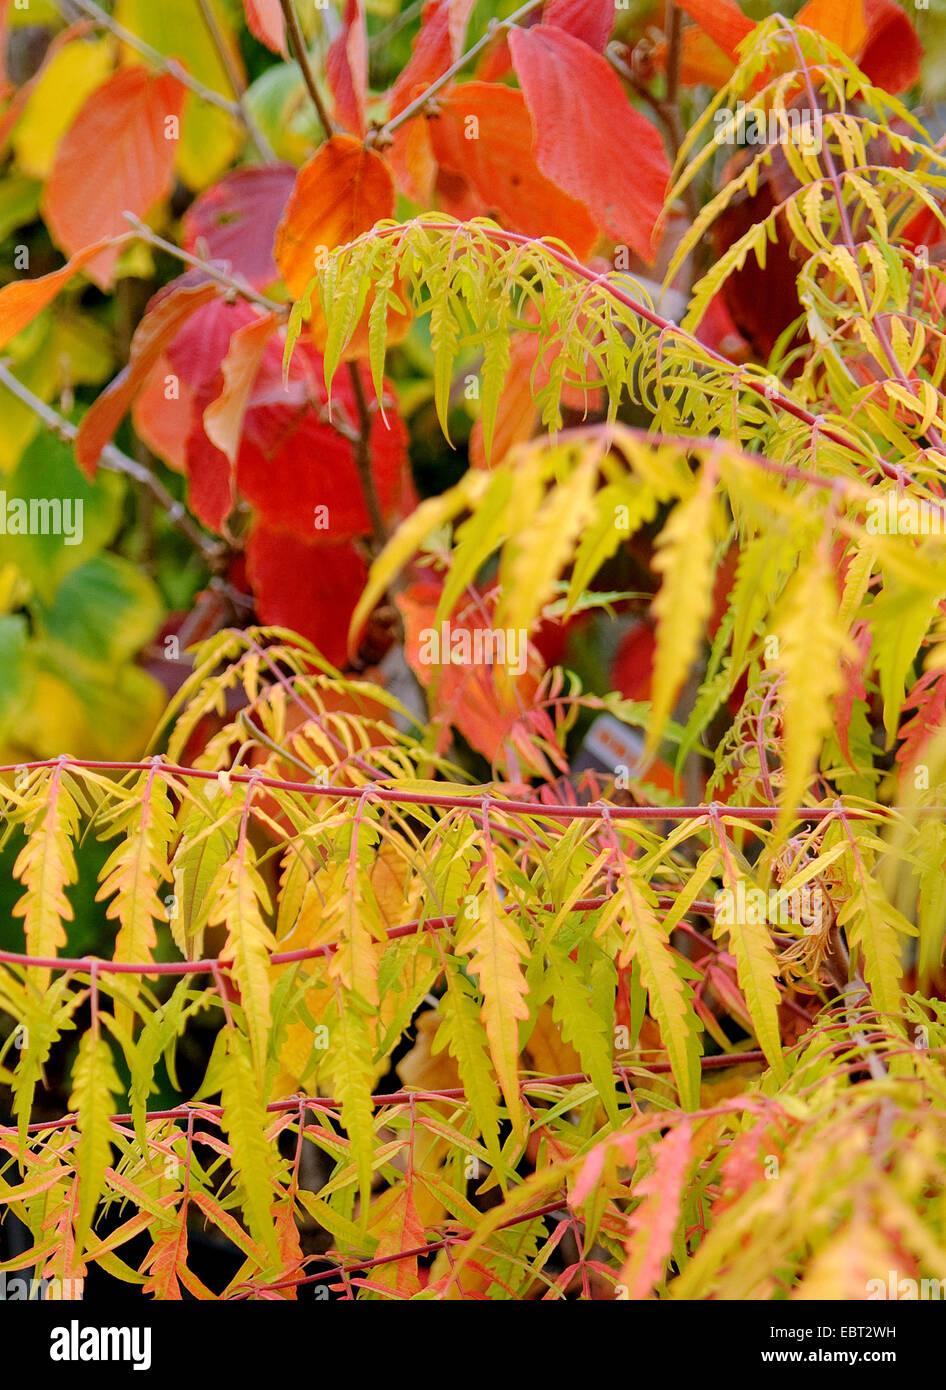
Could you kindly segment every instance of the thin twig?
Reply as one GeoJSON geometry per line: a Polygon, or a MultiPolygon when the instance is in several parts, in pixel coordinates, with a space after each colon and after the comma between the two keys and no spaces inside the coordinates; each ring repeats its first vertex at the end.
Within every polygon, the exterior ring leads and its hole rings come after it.
{"type": "MultiPolygon", "coordinates": [[[[343,800],[364,798],[377,804],[416,805],[501,814],[556,820],[661,821],[708,821],[712,817],[763,825],[787,814],[795,821],[814,824],[838,817],[840,808],[849,820],[866,821],[882,825],[903,811],[917,818],[946,817],[946,804],[851,806],[840,804],[785,808],[773,804],[762,806],[732,806],[719,802],[696,805],[641,805],[623,806],[601,803],[569,805],[502,798],[483,792],[467,796],[426,791],[406,791],[394,786],[335,786],[330,793],[317,784],[221,770],[214,770],[162,762],[161,771],[167,777],[218,782],[222,774],[232,783],[253,783],[263,788],[321,797],[328,795],[343,800]]],[[[54,767],[60,763],[89,771],[141,771],[142,761],[83,759],[62,755],[56,758],[0,765],[0,775],[54,767]]]]}
{"type": "MultiPolygon", "coordinates": [[[[226,552],[226,548],[203,534],[191,518],[183,504],[174,498],[150,469],[125,454],[112,444],[107,444],[102,451],[100,465],[107,470],[125,475],[147,488],[175,526],[194,546],[212,568],[217,567],[226,552]]],[[[66,442],[73,443],[78,433],[77,428],[38,397],[17,379],[4,363],[0,361],[0,383],[38,416],[49,429],[66,442]]]]}
{"type": "Polygon", "coordinates": [[[219,26],[215,15],[208,0],[197,0],[205,24],[224,68],[242,114],[242,119],[259,152],[267,162],[274,162],[277,158],[275,152],[249,110],[245,102],[245,85],[234,61],[232,53],[219,26]]]}
{"type": "Polygon", "coordinates": [[[336,133],[336,127],[329,114],[316,84],[294,6],[293,0],[280,0],[291,48],[302,74],[307,89],[327,138],[336,133]]]}
{"type": "Polygon", "coordinates": [[[135,231],[141,240],[204,272],[207,276],[270,313],[288,314],[287,306],[260,294],[244,280],[220,270],[207,261],[186,251],[157,234],[144,222],[133,213],[126,210],[123,215],[135,231]]]}

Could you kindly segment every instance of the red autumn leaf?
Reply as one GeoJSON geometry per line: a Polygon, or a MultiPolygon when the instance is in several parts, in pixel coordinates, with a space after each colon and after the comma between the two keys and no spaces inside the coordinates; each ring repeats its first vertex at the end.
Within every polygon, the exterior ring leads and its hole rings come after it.
{"type": "Polygon", "coordinates": [[[75,450],[77,460],[87,476],[93,477],[101,450],[111,439],[154,366],[188,318],[220,293],[219,285],[200,274],[200,278],[186,276],[168,286],[153,298],[132,339],[128,364],[97,399],[83,418],[76,441],[75,450]]]}
{"type": "MultiPolygon", "coordinates": [[[[334,541],[370,534],[371,525],[362,493],[352,446],[328,421],[322,359],[314,349],[301,342],[293,355],[288,382],[284,386],[281,368],[281,343],[275,339],[268,347],[245,417],[236,473],[237,488],[268,524],[290,530],[305,538],[315,535],[319,508],[327,509],[327,536],[334,541]]],[[[412,509],[414,501],[407,464],[405,430],[396,412],[388,411],[388,426],[376,412],[370,436],[371,468],[382,514],[391,521],[412,509]]],[[[347,373],[342,372],[333,383],[333,410],[353,423],[358,419],[354,391],[347,373]]],[[[361,375],[369,405],[376,400],[369,372],[361,375]]]]}
{"type": "MultiPolygon", "coordinates": [[[[196,417],[195,400],[199,392],[206,396],[201,409],[210,405],[223,386],[223,380],[216,382],[232,340],[241,329],[257,321],[254,310],[243,300],[230,302],[222,295],[197,308],[177,330],[168,346],[152,367],[133,404],[132,419],[137,432],[150,449],[179,472],[188,473],[188,442],[196,417]],[[216,383],[218,390],[209,390],[216,383]]],[[[196,280],[196,273],[192,273],[174,282],[176,287],[196,280]]]]}
{"type": "Polygon", "coordinates": [[[342,29],[327,51],[325,67],[326,77],[334,98],[337,117],[344,129],[364,136],[366,128],[365,110],[367,86],[367,38],[363,0],[347,0],[342,29]]]}
{"type": "Polygon", "coordinates": [[[212,531],[222,535],[236,499],[234,470],[226,456],[210,439],[203,425],[202,416],[215,389],[209,385],[194,394],[190,431],[187,439],[185,469],[188,479],[188,505],[194,516],[212,531]]]}
{"type": "Polygon", "coordinates": [[[188,501],[193,514],[212,530],[221,533],[235,500],[235,482],[231,462],[206,433],[203,416],[225,389],[224,364],[233,342],[244,329],[253,329],[260,321],[251,307],[244,301],[229,303],[221,297],[198,310],[182,327],[167,350],[168,363],[180,383],[181,396],[189,401],[188,430],[184,452],[184,470],[188,477],[188,501]]]}
{"type": "Polygon", "coordinates": [[[200,240],[204,243],[205,253],[210,259],[228,262],[232,272],[243,277],[253,288],[264,289],[280,277],[273,253],[275,236],[297,177],[297,171],[292,165],[281,163],[246,167],[233,171],[200,195],[190,207],[182,220],[182,248],[191,253],[197,252],[200,240]]]}
{"type": "Polygon", "coordinates": [[[271,50],[284,58],[288,57],[284,17],[279,0],[245,0],[245,9],[247,25],[251,33],[262,43],[271,50]]]}
{"type": "Polygon", "coordinates": [[[553,236],[567,243],[581,260],[588,255],[598,237],[595,223],[583,205],[563,192],[540,173],[531,155],[532,125],[522,92],[477,81],[451,88],[448,96],[440,100],[440,115],[429,123],[433,153],[440,165],[465,177],[481,202],[480,212],[495,213],[509,228],[535,237],[553,236]]]}
{"type": "Polygon", "coordinates": [[[289,627],[311,641],[330,662],[339,667],[346,663],[348,625],[367,578],[367,565],[355,545],[349,542],[332,543],[322,540],[303,541],[297,534],[270,527],[260,520],[254,521],[247,540],[247,573],[254,593],[258,616],[263,623],[289,627]]]}
{"type": "MultiPolygon", "coordinates": [[[[172,189],[176,141],[168,136],[167,119],[179,117],[185,89],[172,76],[152,74],[140,66],[124,68],[91,94],[61,142],[42,199],[43,214],[53,238],[70,256],[105,237],[115,237],[128,230],[126,210],[142,218],[172,189]]],[[[119,252],[116,246],[105,249],[87,265],[86,272],[102,289],[110,289],[119,252]]]]}
{"type": "Polygon", "coordinates": [[[542,11],[542,23],[563,29],[601,53],[604,49],[614,26],[614,0],[548,0],[542,11]]]}
{"type": "MultiPolygon", "coordinates": [[[[781,334],[802,312],[797,293],[797,279],[802,263],[800,250],[792,234],[785,214],[780,212],[775,217],[776,238],[766,249],[765,268],[761,268],[753,255],[747,255],[742,266],[728,277],[721,291],[725,306],[737,328],[763,360],[768,358],[781,334]]],[[[713,248],[719,258],[754,224],[763,220],[799,187],[780,145],[771,146],[771,162],[760,180],[755,195],[742,194],[725,207],[710,229],[713,248]]],[[[724,173],[724,178],[734,177],[740,170],[747,156],[739,153],[724,173]]]]}
{"type": "Polygon", "coordinates": [[[256,322],[257,313],[244,299],[229,300],[219,293],[216,298],[201,306],[181,324],[166,349],[167,355],[175,374],[195,392],[210,384],[219,373],[234,333],[249,324],[256,322]]]}
{"type": "MultiPolygon", "coordinates": [[[[270,525],[293,531],[308,541],[321,530],[333,541],[364,535],[371,530],[350,442],[330,424],[321,356],[305,340],[296,347],[285,383],[282,370],[284,339],[243,305],[213,305],[204,310],[170,348],[169,361],[192,393],[191,426],[186,448],[190,509],[208,528],[221,533],[239,491],[270,525]],[[220,411],[243,411],[238,426],[232,418],[218,439],[234,450],[235,466],[208,433],[204,416],[208,415],[214,432],[214,406],[227,392],[227,361],[236,392],[236,372],[243,368],[254,379],[241,402],[234,393],[220,411]]],[[[408,513],[416,503],[407,464],[405,432],[397,415],[389,411],[390,430],[377,413],[370,436],[372,469],[383,514],[392,521],[408,513]]],[[[354,391],[347,374],[341,373],[333,387],[333,407],[352,424],[358,418],[354,391]]],[[[368,375],[363,378],[369,405],[375,401],[368,375]]]]}
{"type": "Polygon", "coordinates": [[[390,172],[383,159],[351,136],[339,135],[329,139],[300,171],[276,237],[275,258],[288,288],[294,297],[299,298],[316,274],[318,252],[348,243],[369,230],[379,220],[392,216],[394,208],[394,187],[390,172]]]}
{"type": "Polygon", "coordinates": [[[895,94],[901,93],[913,85],[919,78],[922,49],[918,36],[904,10],[893,0],[864,0],[864,11],[868,34],[867,41],[858,64],[873,84],[895,94]]]}
{"type": "Polygon", "coordinates": [[[537,166],[548,178],[587,206],[601,228],[616,242],[625,243],[648,262],[654,259],[654,233],[671,173],[662,142],[654,126],[630,104],[617,76],[605,59],[579,40],[551,26],[540,25],[526,31],[512,31],[509,41],[515,67],[535,126],[537,166]]]}
{"type": "Polygon", "coordinates": [[[421,91],[437,80],[462,55],[467,25],[475,0],[428,0],[424,7],[421,26],[413,47],[412,56],[398,77],[391,92],[391,114],[397,114],[421,91]]]}
{"type": "Polygon", "coordinates": [[[13,281],[0,289],[0,348],[4,347],[56,298],[63,286],[101,252],[102,248],[112,243],[99,241],[77,253],[61,268],[46,275],[32,279],[13,281]]]}
{"type": "Polygon", "coordinates": [[[213,400],[203,413],[204,428],[210,441],[226,455],[231,464],[236,461],[245,414],[264,351],[279,321],[277,314],[267,314],[236,330],[231,337],[226,356],[221,365],[223,388],[220,395],[213,400]]]}

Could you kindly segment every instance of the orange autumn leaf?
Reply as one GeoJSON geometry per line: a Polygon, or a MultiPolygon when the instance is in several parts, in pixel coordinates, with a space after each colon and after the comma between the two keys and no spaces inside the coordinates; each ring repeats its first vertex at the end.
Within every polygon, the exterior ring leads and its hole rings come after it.
{"type": "MultiPolygon", "coordinates": [[[[470,744],[495,764],[502,756],[508,740],[515,740],[516,726],[531,713],[539,685],[538,662],[531,659],[523,672],[504,682],[500,669],[493,664],[455,663],[453,650],[439,651],[440,661],[432,664],[427,658],[426,646],[438,642],[445,627],[434,622],[441,591],[439,585],[426,581],[413,584],[396,599],[405,624],[405,655],[422,686],[427,688],[432,717],[455,727],[470,744]]],[[[453,615],[446,627],[448,638],[467,639],[472,651],[475,638],[489,628],[490,597],[468,611],[453,615]]]]}
{"type": "Polygon", "coordinates": [[[371,1271],[372,1283],[391,1289],[400,1299],[409,1299],[421,1290],[417,1254],[409,1258],[400,1252],[423,1249],[426,1244],[426,1231],[416,1209],[411,1186],[385,1191],[373,1204],[370,1231],[379,1239],[374,1258],[379,1262],[371,1271]]]}
{"type": "Polygon", "coordinates": [[[471,82],[454,87],[439,103],[439,115],[429,123],[433,154],[440,165],[463,177],[471,185],[486,214],[496,213],[510,228],[530,236],[550,236],[566,242],[581,260],[588,255],[598,238],[596,224],[584,205],[564,192],[541,173],[532,156],[533,127],[523,94],[513,89],[482,82],[471,82]]]}
{"type": "MultiPolygon", "coordinates": [[[[679,79],[683,86],[697,86],[705,83],[717,89],[722,88],[734,72],[734,63],[704,31],[694,24],[683,30],[681,37],[679,79]]],[[[660,63],[666,60],[666,44],[658,49],[657,58],[660,63]]]]}
{"type": "Polygon", "coordinates": [[[336,135],[326,142],[300,171],[285,213],[276,234],[275,259],[291,294],[299,299],[316,274],[320,253],[352,241],[372,228],[378,221],[392,216],[394,208],[394,185],[389,169],[381,156],[350,135],[336,135]]]}
{"type": "Polygon", "coordinates": [[[115,244],[111,239],[94,243],[78,253],[59,269],[46,275],[32,279],[12,282],[0,289],[0,347],[1,349],[54,300],[64,285],[105,249],[115,244]]]}
{"type": "MultiPolygon", "coordinates": [[[[897,0],[808,0],[797,15],[795,23],[820,33],[854,59],[872,83],[897,95],[918,80],[922,49],[912,24],[897,0]]],[[[733,74],[738,58],[738,44],[755,26],[732,0],[679,0],[679,7],[696,23],[684,29],[681,39],[680,81],[686,86],[707,83],[719,89],[733,74]]],[[[657,63],[666,63],[667,47],[664,43],[657,49],[657,63]]]]}
{"type": "Polygon", "coordinates": [[[809,0],[798,14],[796,22],[817,31],[851,55],[861,52],[867,37],[863,0],[809,0]]]}
{"type": "Polygon", "coordinates": [[[430,204],[433,198],[438,172],[437,162],[434,156],[429,121],[415,118],[398,127],[394,134],[393,141],[387,151],[387,156],[397,189],[413,201],[423,206],[430,204]]]}
{"type": "MultiPolygon", "coordinates": [[[[176,144],[174,120],[179,120],[185,90],[173,76],[152,74],[140,66],[125,68],[92,93],[60,144],[42,199],[43,214],[55,242],[69,255],[127,231],[126,210],[142,218],[171,191],[176,144]]],[[[111,287],[120,249],[112,244],[89,261],[86,272],[103,290],[111,287]]]]}
{"type": "Polygon", "coordinates": [[[183,474],[187,472],[187,443],[191,431],[194,390],[182,379],[177,377],[167,356],[163,355],[157,359],[132,407],[132,422],[136,433],[152,452],[174,470],[183,474]]]}

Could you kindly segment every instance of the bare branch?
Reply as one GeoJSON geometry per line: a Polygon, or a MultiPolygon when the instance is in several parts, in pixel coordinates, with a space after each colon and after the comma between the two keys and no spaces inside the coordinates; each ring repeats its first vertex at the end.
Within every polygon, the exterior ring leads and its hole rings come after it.
{"type": "Polygon", "coordinates": [[[186,251],[155,233],[148,225],[127,209],[123,214],[141,240],[204,272],[211,278],[240,296],[271,313],[287,314],[288,310],[286,305],[270,299],[258,292],[244,280],[220,270],[206,260],[186,251]]]}
{"type": "Polygon", "coordinates": [[[239,71],[234,63],[232,53],[218,24],[209,0],[197,0],[205,24],[226,72],[242,114],[242,119],[260,153],[267,162],[274,162],[276,158],[275,152],[253,117],[244,100],[245,88],[239,71]]]}
{"type": "Polygon", "coordinates": [[[302,73],[305,84],[327,138],[336,133],[336,128],[326,108],[314,78],[293,2],[293,0],[280,0],[291,48],[302,73]]]}

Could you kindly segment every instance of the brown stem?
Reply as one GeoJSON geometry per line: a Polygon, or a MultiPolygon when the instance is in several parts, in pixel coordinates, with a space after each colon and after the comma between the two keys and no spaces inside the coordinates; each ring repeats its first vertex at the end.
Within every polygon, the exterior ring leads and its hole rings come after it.
{"type": "Polygon", "coordinates": [[[315,107],[326,137],[330,138],[336,132],[336,128],[326,108],[315,81],[294,5],[293,0],[280,0],[291,48],[302,73],[304,81],[310,97],[315,107]]]}
{"type": "Polygon", "coordinates": [[[388,533],[384,521],[371,468],[370,439],[372,424],[372,414],[365,391],[358,364],[350,361],[347,365],[355,399],[359,425],[357,436],[352,442],[355,461],[362,491],[371,526],[374,553],[380,552],[388,541],[388,533]]]}

